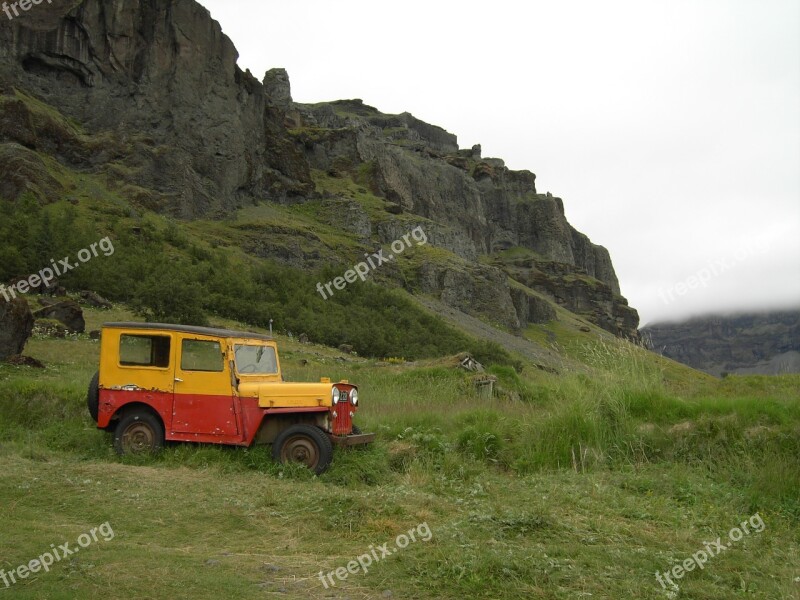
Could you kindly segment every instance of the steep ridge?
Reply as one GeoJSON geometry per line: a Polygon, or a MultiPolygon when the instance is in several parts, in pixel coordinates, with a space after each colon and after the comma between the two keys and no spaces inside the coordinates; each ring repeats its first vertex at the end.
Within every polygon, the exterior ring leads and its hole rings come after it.
{"type": "MultiPolygon", "coordinates": [[[[621,295],[609,253],[567,223],[561,198],[537,192],[533,172],[508,170],[502,160],[482,157],[480,146],[460,150],[456,136],[407,114],[386,115],[356,99],[302,106],[292,101],[288,73],[278,68],[267,73],[262,82],[236,65],[237,51],[207,10],[192,0],[55,0],[20,15],[0,29],[0,147],[4,197],[12,200],[29,191],[46,203],[65,194],[43,156],[71,168],[104,174],[135,206],[184,219],[221,219],[256,203],[292,205],[324,201],[333,209],[319,217],[329,225],[335,222],[365,249],[394,240],[421,225],[436,252],[427,252],[410,270],[386,269],[386,278],[410,291],[431,296],[445,304],[520,334],[528,324],[556,319],[555,303],[622,337],[637,338],[638,315],[621,295]],[[50,106],[74,121],[75,127],[66,129],[41,119],[50,106]],[[35,117],[22,93],[44,104],[35,117]]],[[[308,252],[298,244],[277,244],[269,229],[246,250],[302,268],[319,265],[321,240],[310,239],[308,252]]],[[[343,264],[360,254],[335,254],[343,264]]]]}

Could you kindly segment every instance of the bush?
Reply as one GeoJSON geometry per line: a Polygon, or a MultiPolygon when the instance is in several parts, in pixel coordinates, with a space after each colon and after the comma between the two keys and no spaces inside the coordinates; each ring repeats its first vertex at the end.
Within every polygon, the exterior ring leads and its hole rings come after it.
{"type": "Polygon", "coordinates": [[[142,316],[150,320],[205,326],[214,314],[266,328],[272,318],[279,332],[307,332],[313,341],[336,347],[348,343],[362,356],[380,357],[401,356],[411,360],[469,352],[486,364],[503,364],[521,370],[521,364],[498,344],[475,341],[424,311],[402,293],[370,282],[356,282],[326,301],[317,293],[316,284],[341,274],[341,267],[329,264],[317,273],[243,255],[238,251],[206,244],[181,223],[151,214],[138,219],[120,218],[99,227],[94,214],[88,214],[64,201],[41,207],[32,197],[13,203],[0,200],[0,235],[5,242],[0,254],[0,280],[37,272],[52,259],[75,256],[77,252],[107,235],[114,241],[114,254],[89,261],[58,280],[71,289],[92,289],[112,300],[130,303],[142,316]]]}

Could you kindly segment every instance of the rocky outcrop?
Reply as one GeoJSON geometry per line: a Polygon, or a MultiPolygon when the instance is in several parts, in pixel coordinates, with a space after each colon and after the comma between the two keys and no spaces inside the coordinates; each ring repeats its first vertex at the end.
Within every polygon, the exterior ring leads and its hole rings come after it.
{"type": "Polygon", "coordinates": [[[304,143],[307,158],[311,167],[322,170],[360,168],[368,172],[372,189],[379,195],[401,206],[404,211],[450,226],[472,247],[464,258],[501,251],[517,246],[530,248],[548,259],[573,265],[609,285],[614,293],[619,294],[619,284],[607,250],[591,243],[587,237],[573,229],[565,219],[563,201],[549,194],[537,194],[534,173],[509,170],[500,159],[482,158],[480,146],[467,150],[458,150],[456,137],[435,126],[422,127],[419,121],[408,115],[385,115],[357,100],[298,106],[304,123],[295,133],[304,143]]]}
{"type": "MultiPolygon", "coordinates": [[[[458,148],[456,138],[439,128],[424,125],[409,115],[386,115],[356,99],[312,105],[297,105],[300,122],[291,132],[301,142],[311,168],[341,177],[348,172],[370,188],[373,194],[387,201],[387,211],[402,215],[402,219],[385,218],[372,226],[383,243],[395,240],[412,226],[421,226],[429,232],[430,243],[473,263],[483,255],[495,255],[514,248],[526,248],[537,257],[526,264],[507,265],[503,260],[494,261],[494,267],[568,309],[579,313],[605,329],[623,337],[637,339],[638,315],[620,294],[620,286],[607,249],[594,244],[566,221],[562,199],[536,191],[536,176],[528,171],[511,171],[501,159],[483,158],[480,145],[464,151],[458,148]]],[[[503,279],[499,272],[487,277],[487,267],[456,272],[431,265],[419,272],[423,290],[453,307],[469,312],[467,296],[473,295],[472,313],[487,300],[487,295],[476,291],[503,279]],[[483,273],[457,293],[453,282],[474,277],[476,272],[483,273]]],[[[513,329],[555,318],[554,312],[541,297],[534,300],[533,314],[525,294],[512,296],[508,285],[494,285],[491,297],[495,309],[482,313],[513,329]]]]}
{"type": "Polygon", "coordinates": [[[718,376],[725,373],[756,374],[800,373],[800,310],[753,314],[746,314],[726,316],[707,316],[690,319],[682,322],[653,324],[641,329],[642,337],[654,351],[680,362],[718,376]]]}
{"type": "Polygon", "coordinates": [[[80,291],[80,296],[83,301],[90,306],[97,308],[102,308],[109,309],[113,307],[112,303],[107,300],[95,292],[88,290],[80,291]]]}
{"type": "Polygon", "coordinates": [[[76,301],[70,300],[60,302],[48,305],[36,311],[33,315],[37,320],[53,320],[63,324],[68,330],[74,333],[83,333],[85,330],[85,321],[83,315],[83,311],[76,301]]]}
{"type": "Polygon", "coordinates": [[[288,73],[285,69],[279,68],[275,68],[266,72],[262,82],[267,99],[268,104],[273,107],[284,113],[288,113],[293,110],[293,100],[291,94],[291,87],[288,73]]]}
{"type": "Polygon", "coordinates": [[[637,312],[628,306],[626,299],[619,295],[611,285],[593,277],[585,270],[569,264],[529,257],[511,258],[497,261],[507,273],[514,279],[554,300],[557,304],[574,313],[581,315],[606,330],[618,335],[635,341],[639,339],[637,328],[639,320],[637,312]]]}
{"type": "Polygon", "coordinates": [[[512,301],[521,324],[545,324],[557,319],[557,314],[551,303],[536,295],[526,290],[512,287],[511,292],[512,301]]]}
{"type": "Polygon", "coordinates": [[[8,301],[0,295],[0,361],[4,361],[10,357],[21,354],[28,339],[33,331],[34,319],[26,300],[18,297],[8,301]]]}
{"type": "Polygon", "coordinates": [[[445,304],[469,314],[484,315],[497,324],[516,331],[520,329],[522,325],[511,298],[508,280],[499,270],[478,265],[469,264],[462,269],[427,263],[421,266],[417,274],[421,292],[434,296],[445,304]]]}
{"type": "MultiPolygon", "coordinates": [[[[44,143],[64,147],[63,158],[79,166],[88,167],[118,161],[125,167],[109,171],[115,178],[155,191],[154,207],[185,218],[222,214],[240,205],[244,197],[278,201],[313,191],[306,162],[285,130],[281,112],[269,101],[264,87],[254,76],[237,68],[237,51],[205,8],[191,0],[83,0],[54,0],[51,4],[34,8],[0,28],[0,74],[79,122],[89,133],[103,133],[107,138],[107,148],[73,148],[78,132],[58,131],[35,140],[6,129],[0,141],[11,141],[39,151],[44,143]]],[[[286,102],[284,90],[277,103],[286,102]]]]}

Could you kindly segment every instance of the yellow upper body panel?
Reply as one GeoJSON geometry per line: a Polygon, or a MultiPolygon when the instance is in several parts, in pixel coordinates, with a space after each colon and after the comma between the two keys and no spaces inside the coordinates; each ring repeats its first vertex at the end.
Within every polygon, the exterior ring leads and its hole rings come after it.
{"type": "Polygon", "coordinates": [[[247,381],[243,379],[239,386],[239,392],[242,397],[258,397],[260,407],[265,408],[296,407],[329,407],[332,403],[331,393],[332,383],[300,383],[276,381],[247,381]]]}
{"type": "Polygon", "coordinates": [[[100,387],[106,389],[146,390],[197,396],[235,396],[257,398],[261,408],[328,407],[332,405],[332,383],[286,383],[282,379],[276,343],[266,336],[205,328],[154,324],[126,323],[111,323],[103,326],[100,359],[100,387]]]}
{"type": "Polygon", "coordinates": [[[176,352],[175,333],[166,331],[149,331],[133,329],[104,327],[101,340],[100,367],[100,387],[107,389],[138,389],[173,393],[175,384],[175,360],[176,352]]]}

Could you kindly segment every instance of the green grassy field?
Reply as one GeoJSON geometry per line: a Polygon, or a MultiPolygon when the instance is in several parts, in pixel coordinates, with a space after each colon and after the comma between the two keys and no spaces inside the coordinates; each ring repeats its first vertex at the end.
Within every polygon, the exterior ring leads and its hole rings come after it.
{"type": "MultiPolygon", "coordinates": [[[[313,380],[323,375],[357,381],[361,389],[360,426],[379,435],[369,449],[338,451],[331,470],[318,478],[301,469],[272,464],[268,448],[242,449],[176,444],[152,459],[120,459],[113,453],[110,436],[95,429],[85,409],[85,388],[97,367],[98,343],[80,336],[66,339],[33,338],[25,353],[47,363],[44,371],[0,365],[0,569],[10,571],[67,542],[75,548],[80,536],[107,522],[115,536],[107,541],[102,537],[48,568],[6,587],[0,577],[0,598],[542,598],[738,598],[788,599],[800,597],[800,376],[708,378],[617,340],[555,340],[554,347],[588,366],[588,373],[553,374],[527,366],[520,374],[507,366],[490,369],[499,381],[493,399],[478,398],[472,375],[454,368],[455,360],[443,359],[404,363],[341,357],[335,350],[279,337],[285,372],[289,380],[313,380]],[[752,531],[665,590],[654,575],[671,569],[758,512],[764,531],[752,531]],[[431,535],[351,573],[333,585],[319,577],[355,560],[425,524],[431,535]]],[[[125,310],[87,311],[88,330],[104,321],[132,318],[125,310]]]]}

